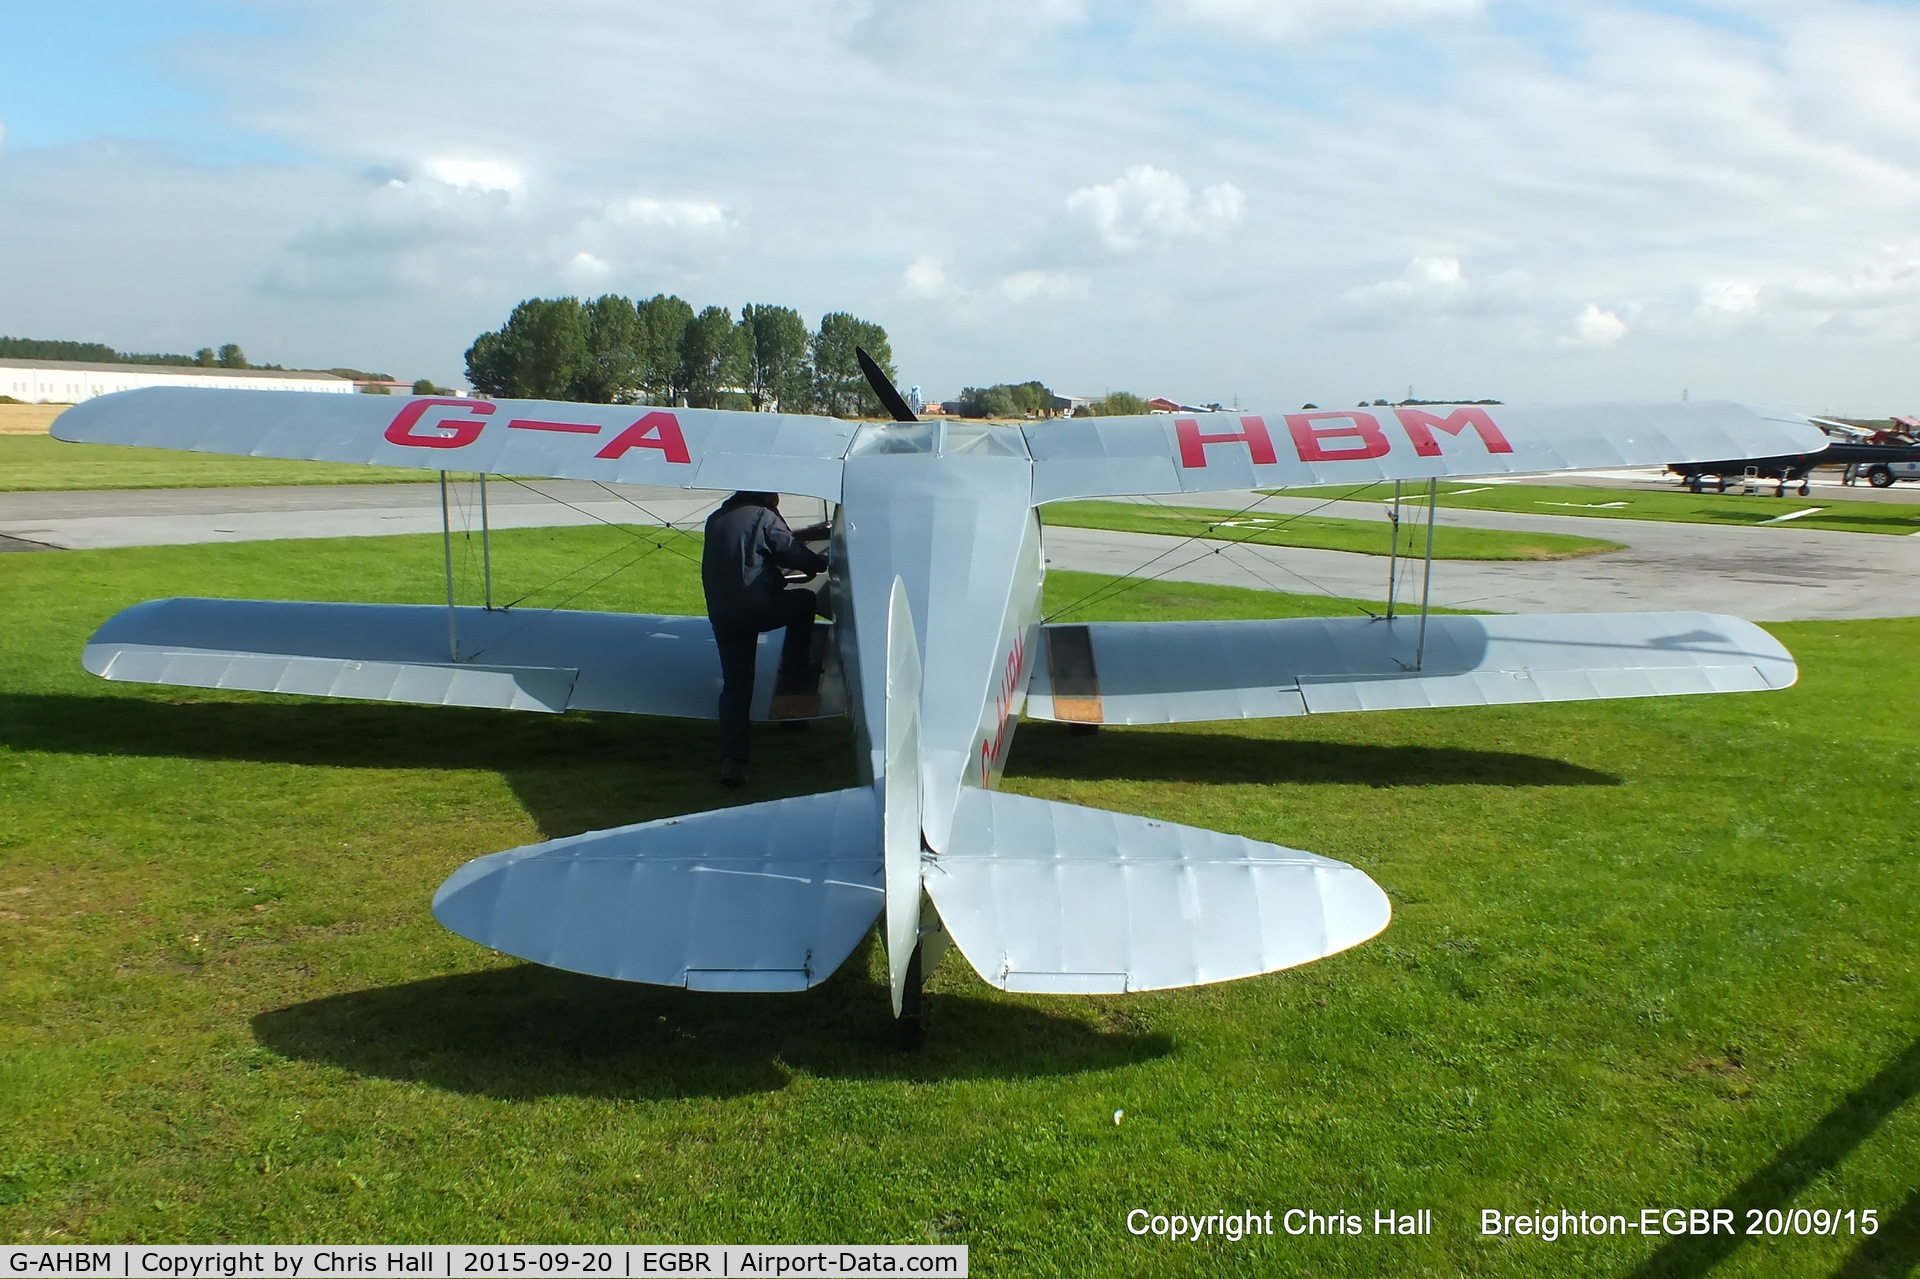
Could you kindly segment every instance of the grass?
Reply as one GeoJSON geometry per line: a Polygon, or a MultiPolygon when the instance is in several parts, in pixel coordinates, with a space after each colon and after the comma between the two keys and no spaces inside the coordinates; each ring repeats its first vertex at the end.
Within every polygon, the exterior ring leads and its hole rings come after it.
{"type": "MultiPolygon", "coordinates": [[[[1014,743],[1010,788],[1269,839],[1360,864],[1391,893],[1395,923],[1366,946],[1299,970],[1197,990],[1089,999],[1002,996],[951,955],[932,980],[934,1032],[924,1055],[893,1053],[881,953],[870,941],[834,979],[804,996],[708,996],[580,978],[507,960],[440,930],[427,911],[433,886],[469,856],[561,834],[718,805],[711,724],[343,703],[108,684],[80,672],[77,653],[93,626],[136,599],[178,593],[432,601],[441,582],[435,537],[14,554],[0,558],[0,1235],[19,1240],[967,1242],[977,1272],[999,1275],[1698,1275],[1904,1274],[1920,1257],[1920,1004],[1916,728],[1877,658],[1920,643],[1916,620],[1780,625],[1804,672],[1787,693],[1110,730],[1088,738],[1029,724],[1014,743]],[[1876,1238],[1481,1239],[1480,1209],[1715,1207],[1877,1208],[1876,1238]],[[1432,1236],[1168,1242],[1126,1234],[1126,1211],[1433,1209],[1432,1236]]],[[[763,738],[749,800],[849,784],[849,731],[763,738]]],[[[501,583],[524,590],[630,542],[591,529],[506,531],[494,544],[501,583]]],[[[1154,583],[1112,600],[1107,617],[1243,616],[1338,607],[1255,592],[1154,583]]],[[[698,608],[697,572],[672,550],[654,552],[577,602],[682,611],[698,608]]],[[[1061,573],[1048,581],[1056,605],[1098,584],[1061,573]]]]}
{"type": "MultiPolygon", "coordinates": [[[[1819,513],[1795,518],[1780,527],[1900,535],[1920,532],[1920,505],[1877,503],[1844,498],[1755,496],[1586,486],[1463,482],[1441,484],[1439,504],[1443,507],[1536,514],[1554,514],[1752,527],[1798,511],[1818,508],[1819,513]]],[[[1369,502],[1390,500],[1393,486],[1380,483],[1338,496],[1369,502]]],[[[1274,490],[1277,496],[1328,498],[1330,489],[1274,490]]],[[[1403,500],[1424,502],[1424,490],[1410,484],[1403,491],[1403,500]]]]}
{"type": "MultiPolygon", "coordinates": [[[[1267,545],[1337,550],[1384,556],[1388,554],[1388,527],[1381,522],[1332,517],[1262,514],[1148,504],[1088,501],[1053,503],[1040,508],[1045,524],[1189,537],[1205,537],[1267,545]]],[[[1562,534],[1444,527],[1436,529],[1434,552],[1435,559],[1476,560],[1555,560],[1602,554],[1623,549],[1620,543],[1562,534]]],[[[1407,514],[1399,538],[1401,555],[1425,556],[1425,531],[1407,514]]]]}
{"type": "Polygon", "coordinates": [[[110,445],[73,445],[45,435],[0,435],[0,491],[141,489],[366,483],[427,482],[434,472],[360,465],[279,460],[110,445]]]}

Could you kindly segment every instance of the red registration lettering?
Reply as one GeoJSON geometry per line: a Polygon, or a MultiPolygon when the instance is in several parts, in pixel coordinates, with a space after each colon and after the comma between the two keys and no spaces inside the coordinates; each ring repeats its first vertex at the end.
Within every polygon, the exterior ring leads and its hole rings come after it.
{"type": "Polygon", "coordinates": [[[466,399],[423,398],[413,400],[403,407],[386,430],[384,438],[391,443],[403,446],[437,448],[461,448],[471,443],[480,435],[485,423],[477,419],[494,413],[495,405],[490,402],[466,399]],[[450,419],[442,418],[429,424],[425,435],[416,430],[427,411],[435,407],[458,408],[473,414],[473,418],[450,419]]]}
{"type": "Polygon", "coordinates": [[[1186,468],[1202,468],[1207,465],[1205,447],[1210,444],[1237,442],[1246,444],[1253,464],[1274,464],[1278,459],[1264,420],[1256,416],[1247,416],[1240,419],[1242,431],[1216,434],[1202,434],[1197,418],[1176,418],[1175,425],[1182,466],[1186,468]]]}
{"type": "Polygon", "coordinates": [[[604,459],[617,459],[633,448],[649,448],[661,451],[668,462],[690,464],[690,456],[680,427],[675,416],[665,412],[650,412],[610,440],[595,456],[604,459]]]}
{"type": "Polygon", "coordinates": [[[597,434],[602,428],[598,425],[530,419],[513,419],[508,422],[509,429],[525,429],[564,433],[589,434],[597,434]]]}
{"type": "Polygon", "coordinates": [[[1435,428],[1458,437],[1469,425],[1475,430],[1489,453],[1510,453],[1514,450],[1485,410],[1477,407],[1459,407],[1443,419],[1434,414],[1415,408],[1396,408],[1395,413],[1419,456],[1427,457],[1440,456],[1441,449],[1433,434],[1435,428]]]}
{"type": "Polygon", "coordinates": [[[1301,462],[1317,462],[1369,459],[1386,455],[1392,448],[1373,414],[1361,411],[1319,411],[1287,414],[1285,418],[1301,462]],[[1358,447],[1327,448],[1327,442],[1346,439],[1358,440],[1358,447]]]}

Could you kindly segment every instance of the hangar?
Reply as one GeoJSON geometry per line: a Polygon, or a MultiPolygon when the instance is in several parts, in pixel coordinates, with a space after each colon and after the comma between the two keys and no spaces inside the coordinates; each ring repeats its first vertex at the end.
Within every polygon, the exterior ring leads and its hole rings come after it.
{"type": "Polygon", "coordinates": [[[31,403],[75,403],[103,394],[152,387],[179,387],[201,389],[272,389],[317,392],[353,393],[355,382],[329,373],[43,360],[0,359],[0,394],[31,403]]]}

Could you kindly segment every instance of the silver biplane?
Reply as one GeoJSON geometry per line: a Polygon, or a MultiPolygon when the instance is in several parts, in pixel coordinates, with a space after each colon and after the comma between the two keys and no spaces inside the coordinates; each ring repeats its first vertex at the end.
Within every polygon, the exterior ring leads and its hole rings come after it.
{"type": "MultiPolygon", "coordinates": [[[[1271,972],[1344,951],[1385,929],[1389,898],[1363,871],[1332,859],[1223,833],[997,790],[1011,735],[1021,718],[1110,725],[1779,689],[1798,676],[1791,654],[1750,622],[1701,612],[1418,617],[1051,624],[1042,619],[1043,504],[1058,500],[1537,473],[1814,451],[1826,436],[1798,414],[1718,403],[1552,408],[1456,406],[1068,419],[1017,426],[914,420],[889,383],[869,369],[894,423],[696,409],[452,398],[383,399],[260,391],[137,390],[92,399],[61,415],[59,439],[272,457],[715,490],[759,489],[819,497],[832,505],[826,661],[816,713],[852,716],[861,785],[576,835],[476,858],[447,878],[432,900],[442,925],[483,945],[545,965],[611,978],[713,991],[798,991],[825,981],[881,919],[902,1042],[919,1042],[922,980],[951,943],[991,986],[1020,993],[1115,993],[1197,985],[1271,972]]],[[[457,607],[445,607],[172,598],[139,604],[106,621],[84,649],[85,668],[109,680],[556,712],[577,709],[713,719],[720,677],[716,648],[705,618],[457,607]]],[[[767,719],[778,646],[762,640],[754,717],[767,719]]]]}

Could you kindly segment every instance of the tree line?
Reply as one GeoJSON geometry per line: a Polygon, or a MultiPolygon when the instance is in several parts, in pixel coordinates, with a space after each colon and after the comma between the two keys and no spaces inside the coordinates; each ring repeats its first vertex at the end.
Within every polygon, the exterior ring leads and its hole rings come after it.
{"type": "Polygon", "coordinates": [[[204,347],[193,355],[121,352],[103,343],[65,340],[46,340],[0,337],[0,358],[187,367],[216,367],[232,369],[261,368],[279,370],[279,365],[254,366],[248,362],[241,347],[231,342],[218,348],[204,347]]]}
{"type": "MultiPolygon", "coordinates": [[[[996,384],[990,387],[967,387],[957,396],[944,401],[943,408],[948,414],[970,418],[1041,418],[1057,416],[1066,412],[1072,402],[1036,380],[1017,384],[996,384]]],[[[1149,413],[1150,407],[1144,399],[1125,391],[1114,392],[1075,409],[1074,416],[1121,416],[1149,413]]]]}
{"type": "Polygon", "coordinates": [[[883,327],[843,312],[828,313],[812,331],[794,308],[749,303],[736,318],[726,306],[708,306],[698,312],[678,296],[662,294],[638,302],[608,293],[590,301],[572,297],[522,300],[500,329],[481,334],[465,354],[468,378],[476,392],[494,397],[769,410],[850,417],[886,416],[860,370],[855,350],[863,347],[892,379],[895,375],[888,338],[883,327]]]}

